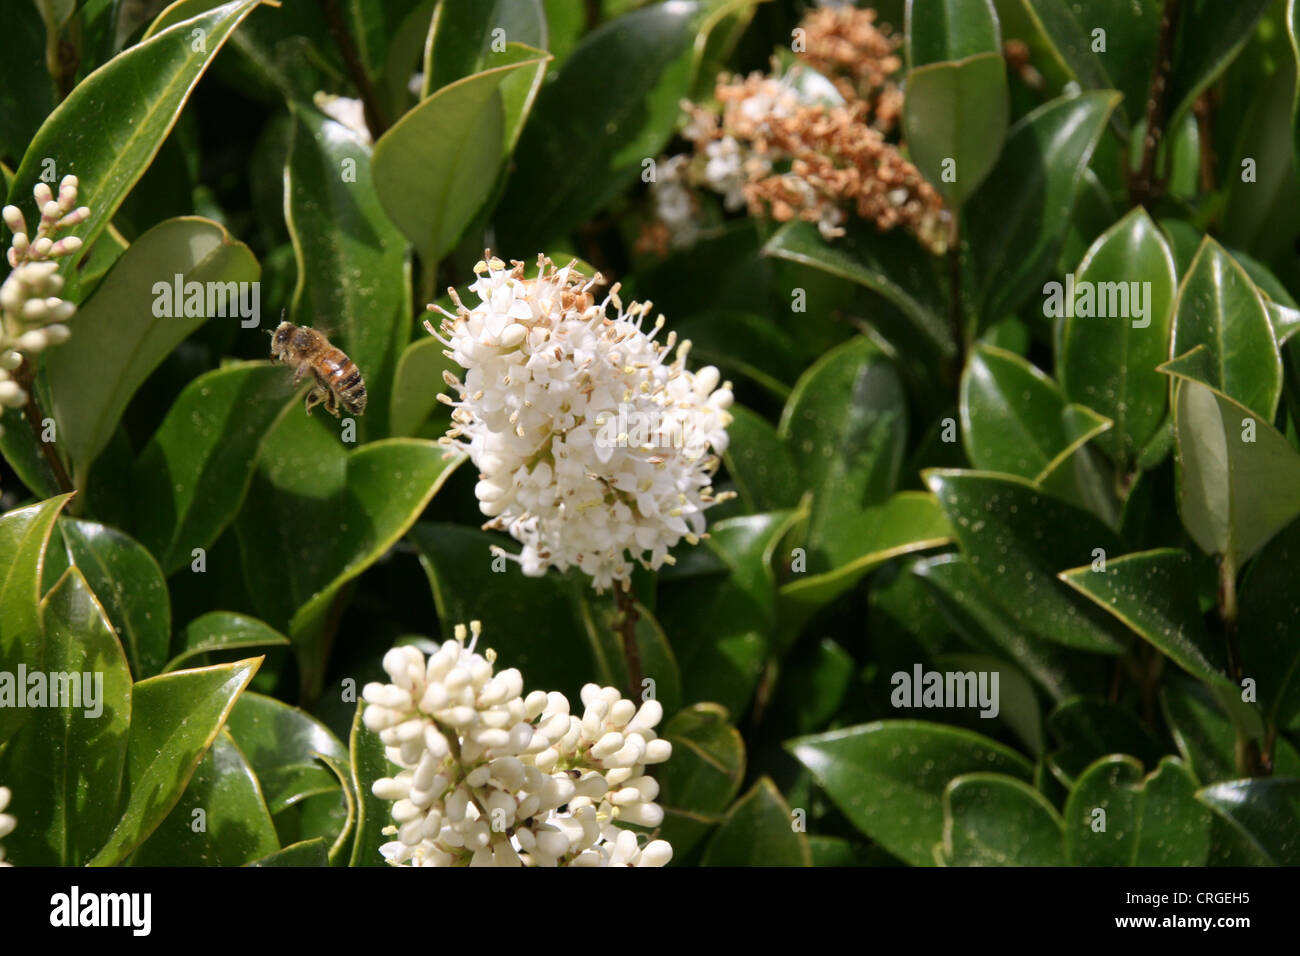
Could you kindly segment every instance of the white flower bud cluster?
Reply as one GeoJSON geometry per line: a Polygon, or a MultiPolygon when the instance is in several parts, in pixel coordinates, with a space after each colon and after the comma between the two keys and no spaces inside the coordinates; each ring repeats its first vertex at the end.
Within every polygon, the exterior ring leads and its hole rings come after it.
{"type": "MultiPolygon", "coordinates": [[[[0,839],[14,831],[16,824],[16,817],[0,812],[0,839]]],[[[11,798],[11,791],[5,787],[0,787],[0,811],[4,810],[8,805],[11,798]]],[[[5,855],[4,846],[0,844],[0,866],[11,866],[4,859],[5,855]]]]}
{"type": "Polygon", "coordinates": [[[86,206],[77,207],[78,180],[70,174],[62,180],[57,198],[47,183],[37,182],[33,192],[41,216],[35,235],[30,234],[23,213],[15,206],[5,206],[0,214],[13,235],[6,257],[12,270],[0,286],[0,406],[19,407],[27,403],[28,395],[9,375],[22,364],[24,355],[33,356],[50,346],[60,344],[68,338],[69,330],[65,323],[75,313],[75,305],[58,297],[64,283],[55,260],[79,252],[83,241],[74,235],[56,239],[58,232],[84,222],[91,212],[86,206]]]}
{"type": "Polygon", "coordinates": [[[664,711],[653,699],[638,707],[613,688],[583,687],[583,715],[573,715],[563,693],[536,691],[524,695],[522,678],[517,668],[494,673],[495,653],[477,654],[474,649],[481,632],[479,622],[471,622],[469,646],[464,625],[429,658],[412,646],[393,648],[382,662],[393,684],[369,683],[364,689],[366,727],[379,734],[389,760],[402,768],[396,776],[374,782],[374,795],[393,802],[394,839],[380,850],[393,865],[442,866],[662,866],[671,859],[672,847],[663,839],[641,844],[636,833],[618,824],[657,827],[662,821],[657,782],[646,774],[646,766],[668,760],[673,747],[653,731],[664,711]]]}
{"type": "Polygon", "coordinates": [[[538,278],[526,279],[520,261],[509,268],[488,254],[475,268],[478,279],[470,288],[480,301],[468,309],[451,289],[458,314],[446,313],[439,330],[425,326],[447,346],[446,354],[467,370],[464,383],[448,373],[444,378],[460,398],[440,397],[455,410],[445,443],[467,452],[481,475],[475,491],[489,528],[505,530],[524,546],[517,558],[526,575],[541,575],[549,568],[581,567],[598,591],[630,579],[633,559],[652,569],[673,561],[668,552],[683,538],[696,545],[705,529],[704,510],[723,499],[710,485],[726,443],[733,393],[712,365],[693,372],[686,368],[689,341],[667,362],[677,338],[672,332],[662,344],[654,340],[665,321],[660,315],[649,334],[641,329],[651,303],[621,304],[616,284],[600,303],[590,293],[600,276],[588,281],[570,265],[559,269],[540,256],[538,278]]]}

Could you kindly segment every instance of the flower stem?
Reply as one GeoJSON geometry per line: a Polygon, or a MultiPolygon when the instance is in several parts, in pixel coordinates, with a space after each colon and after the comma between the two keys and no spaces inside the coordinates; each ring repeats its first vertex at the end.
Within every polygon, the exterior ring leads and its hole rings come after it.
{"type": "Polygon", "coordinates": [[[642,670],[636,634],[636,625],[639,617],[636,607],[635,596],[630,582],[624,587],[616,587],[615,591],[619,614],[619,626],[628,674],[629,699],[639,700],[642,688],[642,670]]]}
{"type": "Polygon", "coordinates": [[[340,13],[336,0],[318,0],[326,19],[330,34],[343,59],[349,74],[356,86],[363,104],[368,128],[374,141],[378,141],[389,126],[387,113],[361,60],[355,44],[340,13]]]}
{"type": "MultiPolygon", "coordinates": [[[[14,381],[28,394],[28,401],[23,407],[24,416],[48,464],[61,493],[75,491],[75,486],[62,461],[51,443],[45,442],[42,438],[43,425],[45,417],[37,402],[34,383],[35,375],[30,359],[24,357],[23,361],[13,374],[14,381]]],[[[39,488],[31,490],[39,494],[39,488]]]]}
{"type": "MultiPolygon", "coordinates": [[[[1222,555],[1219,562],[1218,608],[1224,628],[1229,676],[1240,687],[1242,676],[1242,670],[1237,622],[1238,612],[1235,562],[1227,555],[1222,555]]],[[[1258,742],[1250,738],[1245,730],[1238,725],[1236,729],[1235,758],[1237,773],[1242,776],[1258,776],[1264,771],[1258,742]]]]}
{"type": "Polygon", "coordinates": [[[1130,201],[1133,206],[1148,205],[1158,198],[1165,184],[1157,179],[1155,167],[1157,154],[1163,137],[1168,105],[1165,99],[1172,67],[1172,60],[1176,29],[1180,8],[1180,0],[1166,0],[1159,28],[1155,63],[1146,103],[1146,118],[1141,162],[1138,172],[1129,182],[1130,201]]]}

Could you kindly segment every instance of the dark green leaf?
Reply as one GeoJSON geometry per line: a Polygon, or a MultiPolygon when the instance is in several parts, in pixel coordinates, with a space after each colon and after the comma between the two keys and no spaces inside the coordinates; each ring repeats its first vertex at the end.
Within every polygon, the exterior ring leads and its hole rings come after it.
{"type": "Polygon", "coordinates": [[[269,810],[274,815],[312,795],[332,792],[340,786],[332,771],[319,761],[317,754],[333,757],[347,765],[348,750],[321,722],[305,712],[273,698],[250,692],[242,694],[227,722],[231,735],[257,776],[269,810]]]}
{"type": "Polygon", "coordinates": [[[703,866],[811,866],[813,861],[805,832],[794,829],[795,818],[789,806],[770,778],[764,776],[758,780],[750,791],[732,806],[712,837],[702,859],[703,866]]]}
{"type": "Polygon", "coordinates": [[[189,623],[178,635],[176,655],[167,664],[164,671],[177,670],[182,663],[202,654],[240,649],[281,645],[289,645],[289,639],[255,618],[231,612],[215,611],[204,615],[189,623]]]}
{"type": "Polygon", "coordinates": [[[673,744],[673,758],[660,765],[656,775],[661,787],[659,802],[666,812],[660,835],[672,844],[676,859],[684,859],[722,817],[724,812],[739,791],[745,770],[745,749],[740,733],[728,723],[726,710],[715,704],[696,704],[681,711],[661,727],[662,736],[673,744]]]}
{"type": "Polygon", "coordinates": [[[1059,814],[1039,792],[1016,778],[994,773],[970,773],[954,778],[943,792],[943,843],[936,851],[937,862],[950,866],[1059,866],[1065,862],[1062,838],[1063,822],[1059,814]]]}
{"type": "Polygon", "coordinates": [[[1287,866],[1300,865],[1300,779],[1294,778],[1240,780],[1218,784],[1199,791],[1196,796],[1238,830],[1271,864],[1287,866]]]}

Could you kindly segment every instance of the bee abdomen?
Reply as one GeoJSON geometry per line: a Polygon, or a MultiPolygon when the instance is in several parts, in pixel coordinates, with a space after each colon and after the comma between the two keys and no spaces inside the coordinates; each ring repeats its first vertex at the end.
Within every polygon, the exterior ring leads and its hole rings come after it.
{"type": "Polygon", "coordinates": [[[345,408],[353,414],[359,414],[364,411],[367,395],[362,375],[355,365],[342,351],[335,348],[321,358],[321,365],[326,374],[326,383],[338,396],[345,408]]]}

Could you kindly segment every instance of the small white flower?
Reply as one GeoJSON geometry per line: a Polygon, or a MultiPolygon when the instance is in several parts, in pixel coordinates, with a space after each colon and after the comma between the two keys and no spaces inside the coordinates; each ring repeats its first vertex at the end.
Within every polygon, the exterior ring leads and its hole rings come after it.
{"type": "Polygon", "coordinates": [[[481,476],[475,491],[489,528],[505,530],[524,546],[517,559],[526,575],[577,566],[590,576],[597,591],[630,579],[633,559],[652,569],[672,561],[668,551],[684,539],[694,545],[705,530],[704,511],[717,501],[710,483],[726,445],[732,392],[713,366],[692,373],[685,365],[690,343],[683,343],[670,362],[675,333],[663,345],[654,340],[664,321],[661,315],[649,334],[642,329],[650,303],[622,305],[615,286],[603,302],[593,300],[590,283],[570,266],[558,269],[542,257],[537,279],[525,279],[522,262],[508,269],[490,256],[475,268],[479,278],[470,288],[480,302],[468,309],[452,291],[459,313],[446,313],[439,332],[425,324],[447,347],[447,354],[467,370],[464,383],[449,374],[446,381],[458,394],[446,443],[467,451],[481,476]]]}
{"type": "MultiPolygon", "coordinates": [[[[0,838],[6,836],[16,828],[16,818],[12,815],[0,812],[0,838]]],[[[6,810],[11,798],[11,791],[6,787],[0,787],[0,811],[6,810]]],[[[0,844],[0,866],[12,866],[4,861],[5,854],[4,847],[0,844]]]]}

